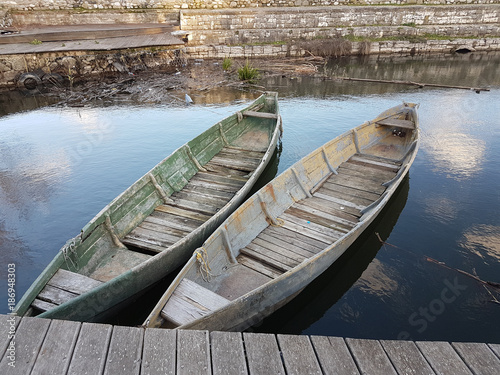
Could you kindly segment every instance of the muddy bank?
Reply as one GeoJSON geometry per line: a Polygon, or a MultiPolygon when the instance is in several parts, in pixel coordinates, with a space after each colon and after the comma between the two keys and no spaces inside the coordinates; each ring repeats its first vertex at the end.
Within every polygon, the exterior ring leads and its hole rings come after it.
{"type": "Polygon", "coordinates": [[[263,59],[254,59],[249,62],[259,73],[258,79],[249,82],[240,80],[238,76],[238,69],[246,64],[248,60],[240,59],[231,59],[231,67],[224,71],[222,59],[204,59],[191,60],[185,64],[158,71],[146,71],[137,73],[121,72],[107,72],[98,76],[73,78],[66,76],[62,76],[58,79],[46,80],[39,85],[28,88],[22,86],[17,89],[24,95],[31,96],[41,95],[45,97],[49,97],[63,105],[76,106],[83,106],[90,102],[107,100],[114,101],[122,99],[144,102],[163,103],[169,103],[176,102],[183,105],[186,92],[194,97],[199,93],[205,93],[216,88],[227,87],[233,89],[263,91],[267,89],[258,82],[272,76],[319,75],[319,69],[327,60],[320,57],[309,57],[305,58],[295,58],[267,60],[263,59]]]}

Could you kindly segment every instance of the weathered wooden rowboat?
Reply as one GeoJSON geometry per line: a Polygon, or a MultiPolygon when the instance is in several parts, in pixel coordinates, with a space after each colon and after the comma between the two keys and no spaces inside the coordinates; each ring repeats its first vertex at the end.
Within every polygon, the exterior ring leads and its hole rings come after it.
{"type": "Polygon", "coordinates": [[[82,229],[81,233],[66,244],[28,290],[15,308],[18,315],[88,321],[96,320],[124,301],[141,292],[185,263],[196,248],[238,207],[249,192],[271,158],[280,136],[281,122],[276,93],[266,93],[245,109],[221,121],[175,151],[110,203],[82,229]]]}
{"type": "Polygon", "coordinates": [[[376,217],[389,200],[407,173],[417,153],[419,142],[419,135],[416,105],[406,103],[386,111],[373,120],[363,124],[327,143],[302,159],[258,191],[241,206],[197,249],[162,297],[145,322],[143,326],[189,329],[227,330],[242,330],[258,322],[294,297],[341,256],[376,217]]]}

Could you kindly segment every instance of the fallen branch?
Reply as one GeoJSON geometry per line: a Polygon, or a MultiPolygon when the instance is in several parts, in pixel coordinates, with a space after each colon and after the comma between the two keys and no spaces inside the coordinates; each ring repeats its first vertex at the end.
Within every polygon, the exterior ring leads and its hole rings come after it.
{"type": "Polygon", "coordinates": [[[360,78],[344,77],[332,77],[332,79],[345,80],[351,81],[370,82],[378,83],[395,84],[412,85],[420,87],[418,88],[429,87],[449,88],[470,90],[479,93],[482,91],[491,91],[487,88],[479,88],[464,86],[447,85],[428,83],[421,83],[410,81],[387,80],[369,79],[360,78]]]}
{"type": "MultiPolygon", "coordinates": [[[[500,293],[500,284],[495,282],[481,280],[478,276],[474,275],[462,270],[451,267],[442,262],[430,257],[424,255],[424,259],[429,262],[436,264],[445,268],[451,270],[455,271],[475,280],[480,283],[486,288],[487,287],[491,288],[500,293]]],[[[393,245],[382,240],[378,232],[374,232],[380,242],[384,245],[391,246],[398,249],[405,250],[395,245],[393,245]]],[[[407,251],[412,254],[414,253],[407,251]]]]}

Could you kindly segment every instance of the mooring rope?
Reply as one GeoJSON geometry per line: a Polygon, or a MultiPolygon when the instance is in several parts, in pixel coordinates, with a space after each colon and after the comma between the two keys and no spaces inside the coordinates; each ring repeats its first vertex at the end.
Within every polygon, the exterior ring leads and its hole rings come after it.
{"type": "Polygon", "coordinates": [[[75,270],[78,269],[78,257],[76,251],[76,240],[81,237],[81,232],[80,234],[73,238],[64,245],[61,250],[62,251],[65,262],[69,269],[68,259],[70,261],[72,265],[75,270]],[[73,262],[71,254],[75,257],[75,262],[73,262]]]}
{"type": "Polygon", "coordinates": [[[198,249],[195,251],[196,257],[196,259],[199,265],[199,269],[202,277],[205,282],[210,282],[212,278],[214,275],[212,274],[208,259],[208,255],[206,250],[202,245],[202,247],[198,249]],[[202,251],[199,250],[201,249],[202,251]]]}

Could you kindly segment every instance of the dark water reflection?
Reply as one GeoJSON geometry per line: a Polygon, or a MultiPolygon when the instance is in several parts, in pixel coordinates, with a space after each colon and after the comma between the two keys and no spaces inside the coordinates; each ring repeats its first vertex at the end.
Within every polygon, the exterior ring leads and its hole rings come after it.
{"type": "MultiPolygon", "coordinates": [[[[406,80],[468,86],[488,86],[492,91],[479,94],[464,90],[420,88],[409,86],[351,82],[307,77],[284,78],[275,76],[261,83],[269,89],[278,91],[284,126],[282,145],[261,183],[265,182],[323,143],[403,100],[420,103],[422,145],[409,177],[383,215],[349,251],[345,257],[312,284],[295,300],[253,330],[265,332],[296,333],[357,337],[500,342],[499,307],[481,284],[453,270],[459,269],[476,274],[484,280],[500,282],[500,198],[498,165],[500,161],[500,95],[499,54],[470,54],[426,57],[373,57],[336,60],[321,68],[330,75],[393,80],[406,80]],[[379,232],[386,241],[397,246],[381,245],[373,232],[379,232]],[[445,263],[450,269],[429,261],[429,257],[445,263]],[[443,291],[454,293],[445,301],[441,298],[443,291]]],[[[258,94],[226,89],[189,93],[196,102],[196,106],[173,105],[171,98],[161,103],[143,104],[124,98],[81,108],[56,108],[47,97],[24,97],[16,94],[0,95],[0,264],[16,263],[17,293],[20,297],[68,238],[72,237],[103,207],[165,156],[215,122],[241,108],[258,94]]],[[[116,319],[123,324],[138,324],[147,311],[142,301],[134,313],[116,319]]],[[[0,290],[0,313],[7,312],[6,287],[0,290]]],[[[6,283],[8,269],[0,266],[0,279],[6,283]]],[[[500,300],[500,295],[493,290],[492,295],[500,300]]],[[[174,93],[182,100],[185,93],[174,93]]]]}

